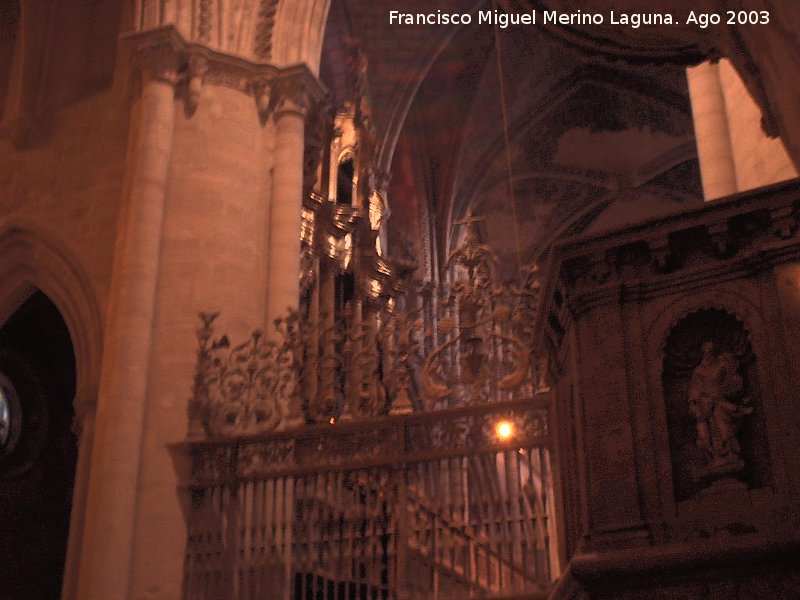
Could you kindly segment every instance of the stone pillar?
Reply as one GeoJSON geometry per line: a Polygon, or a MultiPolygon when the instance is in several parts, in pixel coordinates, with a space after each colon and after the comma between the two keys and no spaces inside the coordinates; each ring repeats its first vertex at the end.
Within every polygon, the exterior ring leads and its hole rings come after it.
{"type": "Polygon", "coordinates": [[[762,112],[736,70],[726,58],[719,62],[719,81],[728,111],[728,127],[736,173],[737,187],[738,191],[744,191],[790,179],[796,177],[798,173],[780,138],[771,139],[764,133],[762,112]]]}
{"type": "Polygon", "coordinates": [[[728,124],[728,117],[717,63],[706,62],[687,70],[687,75],[692,106],[695,132],[705,200],[708,201],[732,194],[737,191],[736,171],[728,124]]]}
{"type": "Polygon", "coordinates": [[[248,77],[267,77],[257,66],[193,46],[187,46],[188,77],[193,77],[192,64],[205,65],[196,71],[199,80],[193,102],[191,85],[187,86],[186,104],[178,104],[175,119],[167,204],[164,216],[154,329],[159,334],[152,340],[148,395],[141,451],[130,599],[169,600],[180,597],[186,545],[186,516],[192,514],[188,494],[177,492],[187,457],[184,450],[175,450],[174,464],[167,450],[186,438],[188,400],[195,371],[197,311],[220,311],[215,330],[216,335],[227,334],[234,345],[248,338],[252,331],[259,328],[265,312],[267,264],[265,250],[267,199],[263,188],[269,184],[268,163],[272,148],[270,127],[263,127],[248,77]]]}
{"type": "Polygon", "coordinates": [[[300,246],[300,229],[302,205],[305,122],[310,98],[304,82],[294,77],[278,80],[275,87],[276,96],[274,114],[275,131],[273,163],[272,193],[269,224],[269,237],[267,299],[266,317],[267,331],[271,331],[273,320],[286,314],[287,308],[297,308],[299,300],[300,246]]]}
{"type": "Polygon", "coordinates": [[[125,204],[121,215],[112,275],[95,430],[78,585],[78,598],[127,599],[132,553],[140,450],[146,397],[166,184],[171,152],[175,106],[175,87],[179,62],[174,36],[165,32],[133,51],[133,59],[142,71],[143,81],[140,95],[132,115],[125,204]]]}

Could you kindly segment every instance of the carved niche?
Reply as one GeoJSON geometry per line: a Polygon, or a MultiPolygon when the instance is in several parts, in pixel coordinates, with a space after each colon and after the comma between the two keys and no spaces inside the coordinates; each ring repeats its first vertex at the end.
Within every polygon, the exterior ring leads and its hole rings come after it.
{"type": "Polygon", "coordinates": [[[757,365],[750,337],[743,324],[733,315],[720,309],[703,309],[684,317],[671,331],[665,343],[662,376],[676,502],[686,500],[700,493],[736,489],[753,489],[769,486],[769,463],[763,411],[757,379],[757,365]]]}

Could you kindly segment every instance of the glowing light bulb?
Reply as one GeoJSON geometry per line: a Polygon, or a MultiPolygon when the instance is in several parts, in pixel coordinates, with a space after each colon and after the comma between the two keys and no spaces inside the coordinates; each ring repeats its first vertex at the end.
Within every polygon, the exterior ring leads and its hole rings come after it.
{"type": "Polygon", "coordinates": [[[502,420],[497,423],[495,429],[496,434],[499,439],[504,441],[509,439],[513,436],[514,432],[514,426],[512,422],[507,420],[502,420]]]}

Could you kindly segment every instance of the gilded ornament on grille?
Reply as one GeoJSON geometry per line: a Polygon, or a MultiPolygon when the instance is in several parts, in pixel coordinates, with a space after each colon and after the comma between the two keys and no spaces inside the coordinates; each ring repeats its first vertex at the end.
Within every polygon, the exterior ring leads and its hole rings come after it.
{"type": "MultiPolygon", "coordinates": [[[[214,338],[213,326],[218,313],[202,314],[194,392],[190,407],[190,433],[194,438],[250,434],[308,423],[329,423],[426,410],[511,401],[533,397],[537,384],[530,355],[531,327],[538,291],[535,283],[497,283],[495,276],[496,257],[489,246],[480,242],[478,225],[482,219],[471,216],[459,223],[467,228],[462,242],[445,261],[452,282],[441,286],[407,280],[390,298],[372,296],[367,289],[369,277],[354,277],[356,292],[342,307],[303,306],[274,322],[274,330],[267,336],[256,330],[248,340],[232,348],[227,337],[214,338]]],[[[358,242],[359,220],[348,212],[347,227],[334,227],[324,219],[338,219],[336,210],[305,215],[303,235],[303,295],[321,284],[326,264],[346,273],[352,259],[330,254],[330,245],[314,231],[321,228],[355,237],[352,255],[362,267],[365,260],[358,242]]]]}

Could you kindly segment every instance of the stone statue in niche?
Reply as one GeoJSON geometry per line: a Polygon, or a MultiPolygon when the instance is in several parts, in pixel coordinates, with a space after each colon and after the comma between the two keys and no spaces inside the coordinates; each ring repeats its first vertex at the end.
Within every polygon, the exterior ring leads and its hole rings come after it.
{"type": "Polygon", "coordinates": [[[742,321],[735,315],[719,308],[702,308],[681,318],[670,331],[663,347],[662,379],[675,499],[679,502],[686,501],[707,490],[720,492],[735,489],[759,489],[770,485],[771,473],[762,399],[758,376],[758,363],[749,334],[742,321]]]}
{"type": "Polygon", "coordinates": [[[731,352],[716,353],[713,342],[707,341],[702,346],[702,358],[691,374],[688,384],[688,397],[690,412],[696,420],[697,445],[706,452],[709,460],[708,474],[721,474],[741,470],[745,466],[740,455],[741,450],[737,434],[742,418],[753,412],[749,398],[744,397],[744,380],[738,373],[739,363],[731,352]]]}

